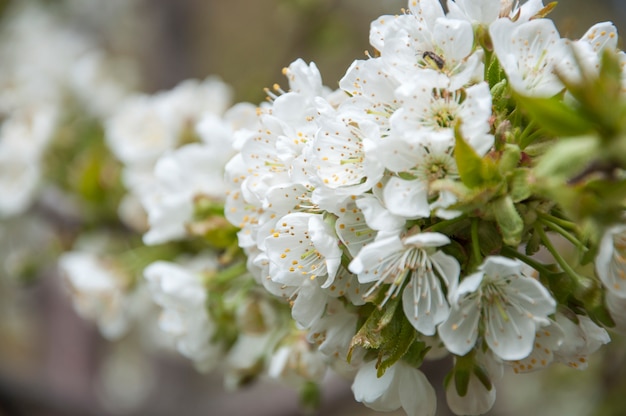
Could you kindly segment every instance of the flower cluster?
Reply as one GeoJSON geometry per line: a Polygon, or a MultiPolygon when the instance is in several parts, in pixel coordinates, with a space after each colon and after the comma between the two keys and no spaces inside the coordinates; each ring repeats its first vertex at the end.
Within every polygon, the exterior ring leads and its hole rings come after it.
{"type": "MultiPolygon", "coordinates": [[[[353,388],[356,399],[379,411],[403,407],[408,414],[434,414],[434,391],[418,367],[441,346],[454,357],[446,388],[449,406],[458,414],[483,414],[495,401],[494,381],[506,365],[518,372],[533,371],[558,360],[578,369],[585,366],[587,356],[609,340],[605,328],[624,309],[623,225],[613,229],[599,242],[607,220],[574,202],[599,177],[607,187],[623,183],[624,159],[599,155],[565,171],[565,155],[557,155],[555,148],[576,147],[576,140],[564,138],[588,133],[589,147],[623,140],[590,133],[591,114],[577,127],[572,118],[586,110],[594,93],[611,76],[617,98],[624,89],[624,53],[616,51],[617,33],[612,23],[595,24],[579,41],[563,39],[547,16],[553,5],[544,6],[541,1],[449,1],[446,13],[437,0],[412,0],[402,15],[380,17],[371,24],[370,42],[375,52],[351,64],[334,92],[324,87],[317,66],[297,60],[284,70],[290,88],[268,91],[269,102],[258,108],[256,126],[240,144],[240,151],[225,168],[231,186],[224,214],[239,230],[239,245],[247,251],[249,268],[259,283],[291,304],[293,319],[310,334],[310,340],[334,344],[333,350],[319,348],[331,362],[347,360],[356,376],[353,388]],[[553,234],[562,234],[582,258],[599,250],[597,278],[577,270],[588,259],[568,263],[555,247],[553,234]],[[553,255],[546,261],[530,257],[543,245],[553,255]],[[560,183],[542,181],[555,173],[562,177],[560,183]],[[569,122],[569,131],[553,124],[569,122]]],[[[623,199],[603,207],[615,222],[620,220],[623,199]]]]}
{"type": "MultiPolygon", "coordinates": [[[[23,166],[45,169],[56,210],[72,211],[84,230],[66,237],[59,265],[78,314],[97,323],[104,337],[117,340],[133,329],[158,325],[161,332],[149,342],[175,348],[201,371],[221,369],[230,388],[264,375],[299,389],[306,405],[315,405],[318,385],[329,368],[351,379],[355,399],[378,411],[402,409],[409,415],[435,415],[437,391],[421,368],[424,360],[438,360],[447,373],[444,395],[455,414],[483,414],[495,405],[496,383],[506,369],[525,374],[560,362],[574,369],[586,369],[589,355],[610,341],[608,328],[626,332],[626,98],[626,55],[617,49],[617,32],[610,22],[595,24],[578,40],[563,39],[548,16],[554,5],[537,0],[448,0],[445,10],[439,0],[408,0],[407,10],[372,21],[369,40],[373,50],[351,64],[334,90],[326,86],[316,65],[299,58],[282,71],[289,86],[273,85],[263,104],[232,103],[232,91],[218,77],[185,81],[170,90],[151,94],[134,93],[120,84],[99,80],[105,56],[84,43],[71,46],[66,60],[45,59],[45,64],[81,59],[68,81],[65,68],[50,67],[49,76],[71,91],[73,111],[88,113],[90,120],[76,137],[53,134],[61,92],[55,90],[33,99],[31,90],[21,93],[26,103],[12,103],[0,94],[0,160],[0,191],[15,195],[0,201],[0,217],[23,213],[35,198],[41,174],[23,166]],[[72,154],[68,166],[58,154],[72,154]]],[[[0,70],[0,87],[31,84],[13,79],[28,72],[0,70]]],[[[0,56],[13,57],[10,45],[0,44],[0,56]]]]}

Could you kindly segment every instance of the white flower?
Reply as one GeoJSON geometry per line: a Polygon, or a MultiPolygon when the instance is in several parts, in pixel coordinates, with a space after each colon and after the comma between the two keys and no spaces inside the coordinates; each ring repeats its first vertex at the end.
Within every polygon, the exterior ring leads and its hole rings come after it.
{"type": "Polygon", "coordinates": [[[310,148],[312,154],[308,162],[313,166],[322,186],[330,188],[335,195],[358,195],[368,190],[378,182],[382,177],[384,169],[372,152],[375,148],[374,143],[381,140],[380,126],[372,120],[351,109],[349,105],[345,105],[335,112],[329,108],[318,122],[320,127],[310,148]]]}
{"type": "Polygon", "coordinates": [[[53,134],[58,113],[55,108],[45,105],[25,107],[11,113],[3,122],[0,128],[0,196],[0,217],[4,217],[17,215],[27,210],[37,195],[37,191],[41,180],[41,172],[42,156],[53,134]]]}
{"type": "Polygon", "coordinates": [[[561,38],[551,19],[536,19],[518,25],[508,19],[500,19],[491,24],[489,29],[495,53],[502,67],[506,73],[511,86],[519,93],[530,96],[547,97],[555,95],[564,88],[556,73],[557,69],[562,71],[571,70],[571,56],[567,40],[561,38]]]}
{"type": "MultiPolygon", "coordinates": [[[[406,176],[392,176],[383,184],[383,199],[386,207],[392,215],[407,219],[424,218],[430,217],[432,213],[443,218],[447,217],[444,210],[457,200],[454,196],[445,192],[436,193],[430,190],[431,183],[440,179],[453,179],[458,177],[456,163],[452,154],[454,148],[451,142],[444,140],[410,145],[403,141],[398,141],[392,145],[400,144],[394,152],[407,156],[411,156],[412,167],[405,170],[406,176]]],[[[401,157],[397,166],[401,168],[401,157]]],[[[387,147],[391,148],[391,141],[387,147]]]]}
{"type": "Polygon", "coordinates": [[[451,242],[445,235],[436,233],[420,233],[401,238],[396,235],[383,238],[369,244],[363,248],[350,264],[350,270],[357,275],[361,283],[377,282],[365,295],[366,297],[383,284],[389,284],[383,304],[400,292],[404,282],[409,281],[402,294],[403,307],[406,317],[419,332],[425,335],[434,335],[436,326],[448,317],[449,309],[443,289],[454,290],[458,281],[460,267],[456,259],[435,249],[451,242]]]}
{"type": "Polygon", "coordinates": [[[131,277],[113,263],[106,261],[96,254],[85,251],[74,251],[64,253],[59,260],[59,267],[69,285],[75,310],[84,319],[97,322],[99,328],[104,337],[111,339],[117,339],[126,333],[129,327],[134,299],[130,295],[131,277]]]}
{"type": "Polygon", "coordinates": [[[484,339],[491,350],[499,357],[505,360],[518,360],[526,357],[532,352],[536,329],[549,322],[547,317],[555,311],[556,302],[544,286],[524,272],[522,262],[498,256],[487,257],[477,272],[463,279],[456,290],[451,292],[449,296],[452,309],[447,320],[439,326],[439,335],[446,346],[452,353],[462,356],[469,352],[474,346],[479,335],[479,328],[482,328],[484,339]]]}
{"type": "Polygon", "coordinates": [[[490,24],[500,17],[506,17],[515,18],[515,22],[522,23],[527,21],[543,8],[542,0],[530,0],[521,6],[518,0],[448,0],[447,4],[449,11],[447,17],[457,19],[467,20],[474,25],[481,24],[486,25],[490,24]]]}
{"type": "MultiPolygon", "coordinates": [[[[572,53],[572,59],[563,63],[559,64],[558,69],[561,74],[567,77],[568,81],[574,83],[584,82],[584,77],[597,76],[601,63],[602,54],[606,49],[616,53],[621,66],[623,67],[626,57],[623,51],[619,51],[617,43],[618,39],[617,30],[612,22],[602,22],[594,25],[578,40],[571,42],[572,53]]],[[[567,90],[565,98],[572,100],[571,94],[567,90]]]]}
{"type": "Polygon", "coordinates": [[[268,256],[271,262],[270,267],[270,277],[275,281],[290,286],[300,286],[303,279],[323,279],[323,287],[328,287],[333,281],[341,260],[341,251],[338,246],[336,237],[330,228],[319,214],[294,213],[287,215],[278,221],[276,230],[269,236],[265,240],[268,256]]]}
{"type": "Polygon", "coordinates": [[[402,361],[397,362],[386,370],[381,377],[377,377],[376,360],[365,363],[359,370],[351,387],[356,400],[377,411],[393,411],[402,407],[408,416],[434,416],[436,411],[436,398],[435,391],[428,381],[425,375],[418,369],[410,366],[402,361]]]}
{"type": "MultiPolygon", "coordinates": [[[[353,203],[341,208],[338,214],[335,223],[335,231],[338,237],[352,256],[356,256],[364,246],[375,240],[376,233],[368,220],[369,216],[374,225],[378,225],[384,227],[390,224],[390,221],[386,221],[385,210],[377,199],[371,196],[365,195],[353,203]]],[[[404,220],[400,220],[395,227],[388,227],[394,229],[399,229],[404,224],[404,220]]]]}
{"type": "Polygon", "coordinates": [[[386,30],[384,44],[380,52],[387,72],[402,84],[414,81],[418,75],[437,78],[446,83],[448,88],[455,90],[482,80],[482,50],[474,50],[474,38],[471,24],[466,21],[441,17],[431,21],[424,20],[419,16],[408,14],[398,16],[385,23],[386,30]]]}
{"type": "Polygon", "coordinates": [[[227,389],[234,390],[241,387],[249,380],[250,376],[256,376],[260,369],[260,365],[264,360],[268,358],[276,342],[272,333],[260,334],[252,334],[240,333],[235,342],[229,349],[225,361],[226,365],[224,371],[224,384],[227,389]]]}
{"type": "Polygon", "coordinates": [[[310,97],[322,96],[328,93],[328,89],[323,86],[320,72],[314,62],[307,65],[305,61],[301,59],[297,59],[289,65],[289,67],[283,69],[283,74],[287,77],[291,91],[295,93],[310,97]]]}
{"type": "Polygon", "coordinates": [[[183,81],[170,90],[162,92],[156,95],[163,117],[179,130],[189,126],[193,127],[203,116],[212,114],[217,115],[222,115],[229,106],[232,100],[232,92],[230,87],[215,76],[209,77],[202,81],[191,79],[183,81]]]}
{"type": "MultiPolygon", "coordinates": [[[[213,367],[219,360],[222,347],[221,343],[212,341],[215,325],[211,320],[207,312],[206,300],[207,295],[199,274],[177,264],[163,261],[158,261],[148,266],[144,271],[144,275],[148,282],[153,300],[164,309],[159,322],[162,330],[175,340],[178,351],[183,355],[192,360],[201,371],[205,371],[213,367]]],[[[218,267],[215,262],[212,267],[218,267]]]]}
{"type": "Polygon", "coordinates": [[[462,90],[446,90],[443,85],[434,83],[423,78],[418,82],[403,85],[396,90],[396,95],[401,104],[400,108],[393,115],[390,121],[395,135],[411,140],[425,140],[424,137],[429,137],[428,142],[443,141],[447,139],[453,141],[455,124],[460,120],[460,129],[464,138],[480,155],[484,155],[493,145],[493,138],[489,133],[490,127],[489,120],[492,114],[491,107],[492,102],[488,83],[482,82],[462,90]]]}
{"type": "Polygon", "coordinates": [[[93,50],[82,55],[73,65],[71,69],[71,85],[74,93],[90,114],[101,119],[111,116],[116,111],[116,107],[130,92],[130,87],[137,78],[137,68],[124,61],[118,60],[117,61],[106,55],[103,51],[93,50]]]}
{"type": "Polygon", "coordinates": [[[182,238],[187,235],[186,226],[193,220],[194,196],[205,196],[220,202],[225,199],[226,191],[226,185],[223,178],[224,170],[227,159],[231,154],[229,147],[230,143],[222,143],[221,149],[215,148],[199,143],[191,143],[166,154],[157,161],[154,171],[155,186],[145,190],[142,196],[142,203],[147,213],[150,229],[144,236],[144,243],[149,244],[157,244],[182,238]]]}
{"type": "Polygon", "coordinates": [[[449,11],[447,16],[450,18],[467,20],[474,24],[488,24],[496,20],[499,16],[501,12],[500,8],[501,4],[501,0],[448,0],[447,4],[449,11]]]}
{"type": "Polygon", "coordinates": [[[589,317],[582,315],[576,315],[577,324],[564,315],[560,313],[556,315],[556,321],[563,331],[564,336],[563,341],[558,349],[554,351],[555,361],[563,363],[573,368],[581,370],[588,366],[588,356],[610,341],[610,337],[605,329],[600,327],[592,321],[589,317]]]}
{"type": "MultiPolygon", "coordinates": [[[[356,233],[355,238],[342,238],[342,240],[347,246],[350,251],[354,256],[360,250],[355,247],[348,246],[357,241],[361,241],[360,247],[374,239],[375,235],[372,230],[392,233],[402,230],[406,222],[404,217],[392,214],[382,203],[379,197],[369,194],[365,194],[355,201],[356,206],[360,209],[353,220],[353,227],[349,228],[356,233]]],[[[344,215],[339,215],[339,221],[345,220],[344,215]]],[[[383,183],[379,183],[376,188],[383,187],[383,183]]],[[[341,236],[339,230],[337,234],[341,236]]]]}
{"type": "Polygon", "coordinates": [[[180,131],[178,125],[172,124],[165,115],[163,106],[159,104],[157,96],[141,95],[131,95],[119,105],[118,110],[105,123],[106,139],[110,149],[120,161],[126,165],[133,165],[137,164],[151,167],[158,158],[168,150],[173,149],[176,145],[180,131]]]}
{"type": "Polygon", "coordinates": [[[481,415],[487,413],[494,405],[496,398],[496,391],[495,386],[491,385],[491,389],[487,389],[483,383],[472,373],[469,380],[467,392],[464,396],[460,396],[456,390],[454,383],[450,382],[446,389],[446,401],[451,411],[457,415],[481,415]]]}
{"type": "Polygon", "coordinates": [[[554,360],[555,353],[560,347],[564,340],[564,335],[562,327],[551,319],[548,325],[537,329],[535,336],[535,341],[532,352],[526,358],[509,362],[515,373],[522,373],[531,372],[543,369],[549,366],[554,360]]]}
{"type": "Polygon", "coordinates": [[[286,328],[281,323],[281,315],[273,302],[262,293],[251,292],[237,307],[235,324],[238,331],[237,341],[229,349],[226,359],[225,382],[227,387],[237,388],[251,376],[257,375],[261,368],[260,364],[270,357],[275,348],[277,342],[286,335],[286,328]]]}
{"type": "Polygon", "coordinates": [[[296,386],[309,381],[320,382],[326,373],[327,367],[323,356],[308,342],[304,336],[300,336],[295,338],[288,336],[284,342],[273,354],[270,361],[268,371],[269,377],[281,381],[290,386],[296,386]]]}
{"type": "Polygon", "coordinates": [[[501,361],[495,357],[488,351],[486,352],[478,351],[472,358],[473,362],[469,363],[471,367],[467,366],[460,371],[469,371],[467,390],[465,396],[460,396],[456,387],[456,381],[457,372],[453,370],[451,379],[446,380],[446,400],[448,405],[453,412],[458,415],[478,415],[487,413],[493,407],[496,397],[496,383],[503,375],[504,371],[501,361]]]}
{"type": "Polygon", "coordinates": [[[382,59],[376,58],[364,60],[355,60],[347,70],[345,74],[339,82],[340,88],[351,96],[355,97],[353,101],[354,105],[362,106],[370,114],[384,127],[386,119],[397,109],[397,104],[394,92],[400,83],[395,77],[390,75],[386,64],[382,59]]]}
{"type": "Polygon", "coordinates": [[[604,235],[601,241],[595,263],[597,273],[602,282],[606,287],[608,291],[613,293],[619,297],[626,298],[626,225],[617,225],[607,230],[604,235]]]}
{"type": "Polygon", "coordinates": [[[620,297],[611,291],[606,291],[605,296],[606,306],[609,312],[611,317],[615,321],[615,326],[613,330],[622,334],[626,334],[626,298],[620,297]]]}
{"type": "Polygon", "coordinates": [[[356,313],[347,309],[342,301],[335,299],[331,299],[328,303],[324,312],[324,316],[313,325],[308,332],[307,338],[309,341],[318,345],[318,350],[327,357],[336,357],[343,361],[347,356],[352,339],[357,332],[358,317],[356,313]]]}

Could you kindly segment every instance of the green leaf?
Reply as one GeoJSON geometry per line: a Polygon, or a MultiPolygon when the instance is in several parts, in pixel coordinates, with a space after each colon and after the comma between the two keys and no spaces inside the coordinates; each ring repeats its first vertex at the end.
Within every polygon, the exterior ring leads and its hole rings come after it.
{"type": "Polygon", "coordinates": [[[382,330],[389,325],[392,321],[398,305],[401,301],[401,297],[391,298],[383,307],[378,308],[374,308],[364,323],[354,336],[351,341],[347,359],[349,363],[354,348],[358,346],[368,349],[380,349],[385,340],[382,330]]]}
{"type": "Polygon", "coordinates": [[[478,226],[478,239],[480,243],[480,251],[483,256],[487,256],[496,254],[500,252],[502,247],[502,237],[493,221],[481,221],[478,226]]]}
{"type": "Polygon", "coordinates": [[[457,392],[460,397],[465,397],[467,394],[470,377],[470,373],[469,369],[465,368],[457,368],[454,372],[454,377],[455,387],[457,392]]]}
{"type": "Polygon", "coordinates": [[[423,362],[425,357],[427,353],[431,348],[421,341],[416,341],[411,344],[403,357],[403,361],[416,368],[419,368],[423,362]]]}
{"type": "Polygon", "coordinates": [[[487,80],[489,84],[490,89],[492,89],[492,93],[495,86],[501,83],[501,81],[505,80],[505,74],[498,60],[494,54],[489,64],[487,71],[487,80]]]}
{"type": "Polygon", "coordinates": [[[494,109],[494,113],[499,114],[507,114],[510,101],[511,97],[511,93],[506,79],[503,79],[493,85],[490,90],[492,97],[492,104],[494,109]]]}
{"type": "Polygon", "coordinates": [[[299,396],[300,402],[303,408],[312,411],[316,411],[320,408],[322,396],[322,393],[320,387],[316,382],[308,381],[301,387],[299,396]]]}
{"type": "Polygon", "coordinates": [[[521,151],[519,146],[511,144],[505,144],[499,160],[498,167],[499,171],[501,175],[505,176],[512,172],[518,165],[521,159],[521,151]]]}
{"type": "Polygon", "coordinates": [[[509,196],[505,196],[493,201],[493,213],[500,230],[502,237],[504,243],[510,246],[517,246],[521,243],[522,233],[524,229],[524,223],[522,218],[516,208],[511,197],[509,196]]]}
{"type": "Polygon", "coordinates": [[[590,122],[576,110],[567,105],[558,97],[545,98],[537,97],[531,97],[515,94],[515,99],[522,109],[527,112],[531,119],[549,133],[555,136],[580,136],[593,131],[593,124],[590,122]]]}
{"type": "Polygon", "coordinates": [[[468,188],[475,188],[483,186],[493,181],[498,177],[497,168],[493,161],[481,158],[469,144],[464,139],[460,131],[460,122],[455,125],[455,138],[456,142],[454,155],[461,180],[468,188]]]}
{"type": "Polygon", "coordinates": [[[475,365],[473,370],[474,374],[487,390],[490,391],[493,387],[492,383],[488,375],[483,367],[478,365],[475,365]]]}
{"type": "Polygon", "coordinates": [[[532,255],[538,252],[541,247],[541,236],[537,233],[533,231],[532,230],[530,237],[530,238],[527,242],[525,248],[525,253],[528,255],[532,255]]]}
{"type": "Polygon", "coordinates": [[[536,186],[539,188],[561,187],[574,176],[579,174],[584,169],[594,160],[594,155],[599,155],[602,150],[601,142],[595,136],[583,136],[555,142],[553,146],[545,153],[541,157],[533,172],[536,177],[536,186]]]}
{"type": "Polygon", "coordinates": [[[514,203],[517,203],[527,199],[532,195],[532,190],[530,184],[529,185],[530,170],[521,168],[514,170],[509,179],[509,193],[514,203]]]}
{"type": "Polygon", "coordinates": [[[572,295],[575,288],[575,283],[567,273],[563,272],[554,272],[556,273],[551,273],[547,276],[547,280],[550,289],[555,299],[561,304],[566,304],[568,300],[572,295]]]}
{"type": "Polygon", "coordinates": [[[615,322],[604,304],[603,304],[589,310],[589,314],[590,318],[601,325],[606,327],[611,328],[615,327],[615,322]]]}
{"type": "Polygon", "coordinates": [[[386,347],[380,352],[386,355],[386,357],[380,361],[380,363],[377,369],[377,374],[379,378],[383,375],[387,368],[394,364],[404,356],[417,338],[417,332],[407,319],[402,317],[399,333],[393,337],[393,341],[390,346],[390,351],[386,347]]]}

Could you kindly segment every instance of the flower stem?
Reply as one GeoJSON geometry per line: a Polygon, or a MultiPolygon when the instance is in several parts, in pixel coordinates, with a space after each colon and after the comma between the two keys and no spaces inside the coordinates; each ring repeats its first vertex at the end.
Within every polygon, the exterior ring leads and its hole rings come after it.
{"type": "Polygon", "coordinates": [[[543,244],[548,250],[564,272],[579,286],[587,286],[586,281],[587,279],[575,272],[569,264],[560,254],[556,249],[548,237],[542,226],[536,222],[535,227],[535,231],[539,233],[541,239],[543,244]]]}
{"type": "Polygon", "coordinates": [[[533,143],[536,138],[541,135],[541,131],[533,131],[536,124],[534,120],[531,120],[524,130],[519,138],[518,142],[521,150],[525,149],[528,146],[533,143]]]}
{"type": "Polygon", "coordinates": [[[426,232],[438,232],[447,227],[455,224],[461,221],[466,219],[466,215],[460,215],[460,216],[448,220],[444,220],[436,223],[423,230],[426,232]]]}
{"type": "Polygon", "coordinates": [[[241,261],[230,266],[218,272],[210,278],[211,283],[215,283],[219,285],[227,283],[234,278],[238,277],[246,273],[247,269],[245,262],[241,261]]]}
{"type": "Polygon", "coordinates": [[[547,220],[553,223],[558,225],[564,229],[568,229],[575,232],[578,228],[576,224],[572,222],[556,216],[542,212],[537,212],[537,215],[543,219],[547,220]]]}
{"type": "Polygon", "coordinates": [[[472,251],[475,260],[477,264],[481,264],[482,258],[480,251],[479,239],[478,228],[478,219],[472,219],[471,228],[472,251]]]}
{"type": "Polygon", "coordinates": [[[553,222],[545,218],[540,215],[538,220],[553,231],[557,232],[569,241],[581,251],[586,251],[587,247],[575,236],[565,229],[558,224],[553,222]]]}
{"type": "Polygon", "coordinates": [[[535,260],[528,256],[523,254],[512,248],[505,245],[502,249],[502,253],[507,255],[518,259],[527,264],[542,274],[549,275],[547,274],[553,273],[545,265],[535,260]]]}

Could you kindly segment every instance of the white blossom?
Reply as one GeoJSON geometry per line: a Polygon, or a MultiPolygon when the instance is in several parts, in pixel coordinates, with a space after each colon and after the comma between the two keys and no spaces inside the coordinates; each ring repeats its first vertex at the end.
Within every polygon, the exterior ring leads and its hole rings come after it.
{"type": "Polygon", "coordinates": [[[596,270],[599,277],[609,292],[613,293],[619,297],[626,298],[626,225],[617,225],[607,230],[604,235],[600,243],[600,247],[595,262],[596,270]]]}
{"type": "MultiPolygon", "coordinates": [[[[202,283],[200,271],[195,271],[174,263],[158,261],[148,266],[144,271],[144,275],[148,282],[152,298],[163,309],[159,322],[160,328],[175,341],[178,351],[186,357],[194,361],[199,370],[206,371],[216,365],[221,355],[222,345],[220,341],[213,342],[212,338],[214,334],[215,324],[208,315],[206,302],[207,298],[206,290],[202,283]]],[[[217,268],[217,263],[213,261],[213,269],[217,268]]],[[[207,267],[211,267],[211,260],[207,267]]]]}
{"type": "Polygon", "coordinates": [[[185,237],[187,233],[186,226],[193,221],[194,198],[202,196],[214,199],[218,203],[222,201],[226,194],[226,185],[223,179],[224,166],[230,154],[228,141],[222,145],[222,150],[197,143],[188,144],[160,158],[155,165],[154,175],[156,182],[151,192],[145,192],[142,198],[142,203],[147,213],[150,229],[144,236],[144,243],[149,244],[156,244],[185,237]]]}
{"type": "Polygon", "coordinates": [[[489,386],[492,388],[487,389],[483,383],[473,374],[471,374],[469,380],[467,391],[464,396],[460,396],[456,390],[454,383],[451,382],[446,388],[446,400],[451,411],[457,415],[479,415],[487,413],[494,405],[496,398],[496,389],[494,385],[489,386]]]}
{"type": "Polygon", "coordinates": [[[377,282],[365,295],[366,297],[383,284],[389,284],[383,303],[399,294],[405,281],[409,281],[402,293],[402,301],[405,314],[410,323],[423,335],[434,335],[436,326],[447,319],[450,310],[443,290],[454,290],[458,281],[460,267],[456,259],[435,249],[451,242],[446,236],[436,233],[419,233],[402,238],[396,235],[376,240],[363,248],[350,264],[350,270],[357,275],[361,283],[377,282]]]}
{"type": "Polygon", "coordinates": [[[362,365],[359,369],[352,385],[352,390],[356,400],[377,411],[392,411],[401,408],[410,416],[434,416],[436,411],[436,397],[434,389],[420,370],[400,361],[389,367],[380,378],[377,374],[376,361],[371,361],[362,365]]]}
{"type": "Polygon", "coordinates": [[[313,381],[321,381],[326,373],[327,367],[323,355],[313,348],[309,342],[303,337],[292,339],[288,337],[285,344],[279,346],[272,356],[269,364],[268,373],[269,377],[280,381],[291,386],[298,386],[304,382],[313,381]]]}
{"type": "Polygon", "coordinates": [[[575,318],[578,322],[576,323],[563,314],[556,314],[556,321],[563,331],[563,341],[554,353],[555,357],[555,361],[563,363],[573,368],[581,370],[587,368],[588,364],[588,356],[600,348],[601,346],[610,342],[610,338],[606,330],[593,322],[589,317],[582,315],[576,315],[575,318]]]}
{"type": "Polygon", "coordinates": [[[543,369],[551,365],[555,357],[555,353],[561,346],[564,341],[564,333],[562,328],[556,321],[550,320],[549,324],[543,327],[537,329],[535,336],[535,341],[532,352],[526,358],[509,362],[515,373],[522,373],[531,372],[543,369]]]}
{"type": "Polygon", "coordinates": [[[58,264],[61,271],[69,286],[75,310],[84,319],[97,322],[102,335],[109,339],[117,339],[127,332],[132,316],[133,302],[138,300],[132,298],[130,289],[132,277],[127,274],[122,268],[94,253],[86,251],[71,251],[63,254],[60,258],[58,264]]]}
{"type": "Polygon", "coordinates": [[[527,357],[532,351],[537,328],[548,323],[548,315],[554,314],[556,303],[546,288],[523,271],[521,262],[498,256],[487,257],[476,273],[464,278],[456,290],[450,293],[451,312],[447,320],[438,327],[439,335],[446,346],[453,354],[464,355],[474,347],[479,335],[479,327],[483,328],[482,336],[495,355],[505,360],[518,360],[527,357]]]}
{"type": "Polygon", "coordinates": [[[572,59],[567,40],[561,38],[553,22],[548,19],[536,19],[517,25],[508,19],[498,19],[489,28],[495,54],[507,75],[512,88],[521,94],[530,96],[547,97],[553,96],[565,88],[557,75],[557,70],[566,71],[571,69],[568,64],[572,59]]]}

